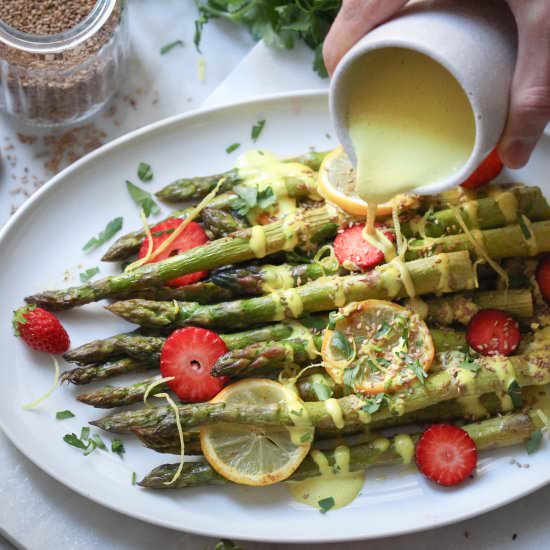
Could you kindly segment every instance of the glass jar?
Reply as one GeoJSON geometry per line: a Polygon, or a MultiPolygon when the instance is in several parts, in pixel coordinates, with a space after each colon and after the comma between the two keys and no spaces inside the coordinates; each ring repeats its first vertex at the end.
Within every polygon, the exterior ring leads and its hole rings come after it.
{"type": "Polygon", "coordinates": [[[98,0],[88,15],[77,25],[59,34],[43,35],[31,34],[17,30],[0,20],[0,109],[25,121],[30,124],[42,126],[61,126],[81,121],[99,111],[112,97],[123,80],[128,52],[127,6],[125,0],[98,0]]]}

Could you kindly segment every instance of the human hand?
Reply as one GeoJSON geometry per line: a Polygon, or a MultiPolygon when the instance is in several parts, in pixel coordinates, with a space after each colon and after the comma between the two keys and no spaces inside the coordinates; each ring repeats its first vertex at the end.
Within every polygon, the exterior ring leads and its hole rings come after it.
{"type": "MultiPolygon", "coordinates": [[[[509,109],[506,125],[497,148],[504,164],[511,168],[518,168],[526,164],[546,125],[550,120],[550,0],[507,0],[518,26],[518,54],[511,87],[509,109]]],[[[326,38],[323,49],[324,60],[330,75],[333,73],[339,61],[352,46],[375,27],[389,18],[409,2],[407,0],[343,0],[342,6],[326,38]]]]}

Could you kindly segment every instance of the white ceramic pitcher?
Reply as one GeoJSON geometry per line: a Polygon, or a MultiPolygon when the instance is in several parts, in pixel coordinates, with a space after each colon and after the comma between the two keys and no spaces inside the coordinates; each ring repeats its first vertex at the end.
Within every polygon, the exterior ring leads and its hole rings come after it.
{"type": "Polygon", "coordinates": [[[348,132],[347,91],[354,83],[354,72],[359,66],[359,60],[374,50],[391,47],[407,48],[427,55],[442,65],[454,76],[465,92],[470,102],[475,118],[475,143],[468,161],[450,177],[415,189],[419,193],[437,193],[455,186],[466,179],[497,144],[504,128],[507,114],[510,88],[517,49],[517,32],[514,19],[504,0],[426,0],[412,3],[395,17],[371,31],[346,54],[339,64],[332,78],[330,90],[330,107],[333,124],[338,137],[354,163],[356,159],[348,132]]]}

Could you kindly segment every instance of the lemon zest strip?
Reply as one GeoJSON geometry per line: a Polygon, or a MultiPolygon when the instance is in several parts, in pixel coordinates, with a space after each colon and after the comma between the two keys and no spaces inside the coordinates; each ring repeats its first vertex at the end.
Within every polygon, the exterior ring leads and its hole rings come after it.
{"type": "Polygon", "coordinates": [[[137,260],[129,265],[125,270],[126,273],[134,270],[149,262],[153,261],[158,255],[166,250],[182,233],[186,228],[202,211],[214,198],[223,184],[226,180],[226,177],[222,177],[212,191],[198,204],[175,230],[156,250],[152,251],[142,258],[137,260]]]}
{"type": "Polygon", "coordinates": [[[154,407],[148,403],[148,399],[150,394],[153,389],[164,383],[169,381],[174,380],[175,377],[164,377],[152,382],[146,389],[146,390],[143,397],[143,401],[146,407],[150,408],[154,407]]]}
{"type": "Polygon", "coordinates": [[[159,393],[154,397],[161,398],[165,398],[169,405],[172,409],[175,415],[175,419],[178,431],[179,440],[180,444],[180,462],[178,468],[175,473],[171,480],[162,484],[166,485],[171,485],[177,481],[181,474],[185,463],[185,456],[184,454],[185,450],[184,446],[185,446],[183,431],[179,414],[179,410],[176,404],[170,396],[166,393],[159,393]]]}
{"type": "Polygon", "coordinates": [[[50,356],[54,364],[55,371],[53,384],[49,390],[42,396],[22,406],[23,409],[28,410],[33,409],[37,405],[44,401],[52,395],[58,385],[60,374],[60,368],[59,363],[56,357],[52,355],[50,356]]]}

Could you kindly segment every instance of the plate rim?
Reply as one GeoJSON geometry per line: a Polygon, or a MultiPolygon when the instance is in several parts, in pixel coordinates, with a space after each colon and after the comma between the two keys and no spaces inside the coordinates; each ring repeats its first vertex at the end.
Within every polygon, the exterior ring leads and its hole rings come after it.
{"type": "MultiPolygon", "coordinates": [[[[239,540],[280,543],[325,543],[380,539],[426,531],[456,523],[496,510],[524,497],[550,484],[550,477],[523,489],[518,492],[495,503],[487,504],[470,512],[456,513],[447,519],[431,525],[424,524],[398,529],[391,533],[381,534],[326,535],[321,538],[310,538],[285,535],[277,536],[254,536],[238,531],[208,529],[200,527],[175,525],[170,521],[164,521],[160,518],[152,518],[138,511],[128,510],[97,495],[88,494],[85,489],[71,485],[46,464],[39,463],[28,449],[24,441],[18,438],[16,431],[10,429],[8,420],[0,416],[0,428],[13,445],[29,460],[42,471],[68,489],[100,505],[129,517],[151,524],[178,531],[208,537],[234,538],[239,540]]],[[[328,90],[309,89],[292,92],[283,92],[257,96],[210,107],[203,107],[161,119],[127,133],[105,144],[76,161],[51,178],[14,213],[0,230],[0,247],[12,229],[26,213],[36,207],[42,197],[56,187],[62,180],[99,157],[142,136],[185,121],[229,111],[233,109],[255,105],[265,106],[269,104],[297,99],[304,100],[319,100],[326,99],[328,109],[328,90]]]]}

